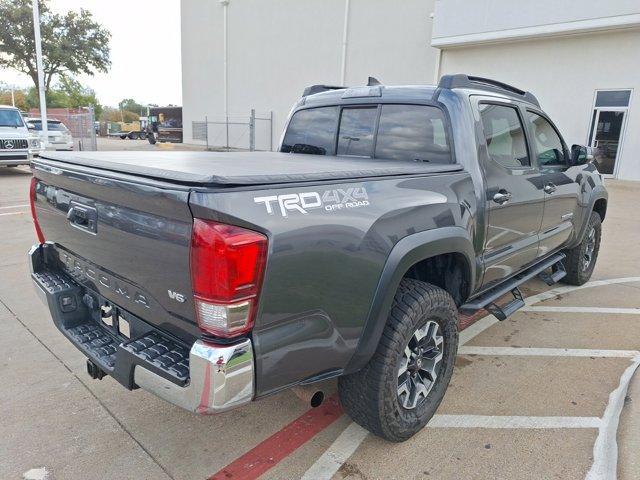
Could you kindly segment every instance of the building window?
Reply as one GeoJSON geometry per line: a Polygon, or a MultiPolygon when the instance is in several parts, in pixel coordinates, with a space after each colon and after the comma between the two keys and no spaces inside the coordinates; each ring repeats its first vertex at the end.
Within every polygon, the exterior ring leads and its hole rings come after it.
{"type": "Polygon", "coordinates": [[[628,107],[630,102],[631,90],[604,90],[596,92],[596,96],[595,107],[628,107]]]}

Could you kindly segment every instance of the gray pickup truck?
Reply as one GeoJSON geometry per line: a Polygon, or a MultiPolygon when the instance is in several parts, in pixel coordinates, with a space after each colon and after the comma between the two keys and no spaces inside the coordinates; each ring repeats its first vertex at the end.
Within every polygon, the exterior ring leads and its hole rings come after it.
{"type": "Polygon", "coordinates": [[[33,280],[60,331],[88,358],[88,373],[96,379],[108,375],[129,389],[142,388],[195,413],[219,413],[292,387],[317,404],[323,400],[316,383],[337,377],[341,404],[355,421],[389,441],[405,441],[425,425],[437,409],[451,378],[458,342],[458,311],[469,314],[484,308],[502,320],[525,304],[518,286],[537,275],[550,285],[561,279],[572,284],[586,283],[595,267],[608,194],[585,146],[568,147],[532,94],[493,80],[463,75],[444,76],[437,86],[385,86],[375,83],[355,88],[310,86],[293,109],[278,152],[217,153],[199,152],[46,152],[32,163],[31,209],[39,242],[29,252],[33,280]]]}

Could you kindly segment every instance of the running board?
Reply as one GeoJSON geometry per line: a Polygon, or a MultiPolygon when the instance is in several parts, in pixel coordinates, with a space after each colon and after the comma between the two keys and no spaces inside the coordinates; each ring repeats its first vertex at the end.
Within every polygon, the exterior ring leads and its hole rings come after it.
{"type": "Polygon", "coordinates": [[[562,261],[559,261],[552,266],[552,272],[548,273],[544,271],[539,274],[539,278],[543,281],[549,286],[552,286],[567,275],[567,273],[562,261]]]}
{"type": "Polygon", "coordinates": [[[498,320],[502,321],[514,313],[525,305],[524,299],[518,287],[527,281],[541,274],[546,276],[543,280],[547,283],[553,280],[553,283],[566,275],[566,272],[561,262],[567,256],[563,253],[556,253],[542,262],[531,267],[510,279],[484,293],[471,301],[464,304],[460,307],[460,311],[466,314],[472,314],[481,309],[485,309],[495,316],[498,320]],[[508,293],[512,294],[514,298],[503,306],[499,305],[494,302],[508,293]],[[542,273],[550,267],[553,267],[553,272],[549,274],[542,273]]]}

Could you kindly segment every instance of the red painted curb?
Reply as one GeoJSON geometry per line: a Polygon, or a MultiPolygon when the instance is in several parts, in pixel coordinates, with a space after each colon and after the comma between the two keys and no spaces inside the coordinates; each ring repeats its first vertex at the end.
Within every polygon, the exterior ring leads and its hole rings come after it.
{"type": "Polygon", "coordinates": [[[221,480],[225,479],[244,480],[254,480],[273,467],[342,416],[343,411],[335,394],[324,402],[320,407],[309,410],[279,431],[274,434],[209,478],[209,480],[221,480]]]}

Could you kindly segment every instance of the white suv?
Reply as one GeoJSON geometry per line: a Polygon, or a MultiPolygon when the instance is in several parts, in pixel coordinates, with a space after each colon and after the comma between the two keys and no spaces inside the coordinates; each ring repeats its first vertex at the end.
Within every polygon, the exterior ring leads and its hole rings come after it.
{"type": "Polygon", "coordinates": [[[28,165],[34,154],[39,154],[41,144],[40,140],[30,134],[19,110],[14,107],[0,105],[0,166],[7,166],[28,165]]]}
{"type": "Polygon", "coordinates": [[[70,131],[60,120],[47,119],[48,138],[44,138],[44,133],[42,130],[42,122],[40,118],[34,117],[30,117],[26,119],[27,125],[32,133],[40,137],[40,144],[46,144],[46,148],[49,150],[73,150],[74,146],[74,142],[70,131]]]}

